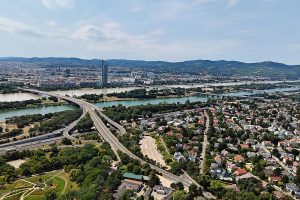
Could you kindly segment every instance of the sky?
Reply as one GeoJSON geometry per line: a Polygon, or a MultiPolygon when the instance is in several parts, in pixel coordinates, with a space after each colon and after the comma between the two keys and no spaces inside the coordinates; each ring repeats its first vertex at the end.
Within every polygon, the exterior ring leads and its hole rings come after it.
{"type": "Polygon", "coordinates": [[[90,59],[96,58],[101,59],[132,59],[178,61],[202,59],[219,60],[235,60],[247,62],[272,61],[290,64],[300,64],[300,0],[12,0],[0,0],[0,57],[14,56],[31,57],[76,57],[90,59]]]}

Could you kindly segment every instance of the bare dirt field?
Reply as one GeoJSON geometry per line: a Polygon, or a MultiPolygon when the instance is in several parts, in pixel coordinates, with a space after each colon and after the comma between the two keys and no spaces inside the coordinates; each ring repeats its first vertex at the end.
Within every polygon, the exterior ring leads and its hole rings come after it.
{"type": "Polygon", "coordinates": [[[155,139],[150,136],[144,136],[142,140],[140,142],[141,151],[144,156],[149,156],[147,157],[159,163],[163,166],[166,166],[166,164],[164,160],[162,155],[161,155],[157,149],[156,142],[155,144],[155,139]]]}
{"type": "Polygon", "coordinates": [[[173,182],[166,178],[160,175],[158,175],[159,178],[162,185],[166,187],[171,187],[171,185],[173,182]]]}
{"type": "Polygon", "coordinates": [[[19,159],[20,160],[16,160],[8,162],[6,162],[17,169],[19,168],[21,164],[25,162],[27,160],[23,160],[19,159]]]}

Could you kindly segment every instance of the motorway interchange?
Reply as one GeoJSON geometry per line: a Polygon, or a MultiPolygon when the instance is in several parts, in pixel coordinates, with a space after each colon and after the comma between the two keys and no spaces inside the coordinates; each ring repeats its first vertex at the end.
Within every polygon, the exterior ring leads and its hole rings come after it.
{"type": "MultiPolygon", "coordinates": [[[[75,104],[81,107],[82,111],[82,114],[80,118],[69,125],[62,130],[54,132],[49,135],[32,138],[28,138],[27,140],[20,141],[17,143],[9,143],[2,146],[0,144],[0,154],[8,150],[17,149],[21,149],[26,146],[35,145],[47,144],[47,142],[51,142],[55,141],[59,138],[62,138],[57,136],[62,133],[64,138],[65,137],[72,140],[76,140],[77,139],[68,133],[76,126],[78,121],[88,113],[89,113],[96,129],[103,140],[109,143],[112,149],[116,154],[118,158],[117,150],[118,150],[137,160],[138,160],[142,163],[147,163],[138,157],[126,148],[115,136],[107,127],[103,122],[99,116],[99,115],[103,118],[110,124],[116,128],[117,128],[120,134],[124,134],[126,131],[121,125],[115,122],[102,113],[102,109],[92,104],[85,101],[70,97],[56,94],[49,92],[37,91],[39,90],[24,89],[24,91],[41,95],[53,96],[75,104]]],[[[184,186],[188,187],[193,183],[199,187],[201,187],[195,180],[186,174],[179,176],[173,174],[161,168],[154,165],[150,164],[150,167],[160,173],[166,178],[174,182],[182,182],[184,186]]],[[[214,196],[207,192],[204,192],[204,194],[207,198],[214,199],[214,196]]]]}

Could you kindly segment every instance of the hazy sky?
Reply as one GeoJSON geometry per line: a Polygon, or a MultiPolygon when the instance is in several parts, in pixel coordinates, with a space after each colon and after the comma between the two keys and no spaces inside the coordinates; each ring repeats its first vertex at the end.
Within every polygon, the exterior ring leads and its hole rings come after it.
{"type": "Polygon", "coordinates": [[[11,56],[42,57],[47,56],[93,58],[116,58],[177,61],[193,59],[236,60],[249,62],[262,61],[278,61],[290,64],[300,64],[300,0],[0,0],[0,56],[11,56]]]}

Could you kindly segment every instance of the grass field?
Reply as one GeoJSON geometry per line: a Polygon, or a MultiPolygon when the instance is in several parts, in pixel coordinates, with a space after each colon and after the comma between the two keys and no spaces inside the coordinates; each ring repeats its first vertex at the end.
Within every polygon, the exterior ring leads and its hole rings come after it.
{"type": "Polygon", "coordinates": [[[47,173],[41,175],[33,176],[28,178],[22,179],[17,180],[11,184],[7,184],[0,188],[0,200],[18,200],[23,198],[25,200],[43,200],[45,199],[44,195],[47,190],[53,190],[59,195],[63,194],[67,191],[71,189],[76,191],[78,188],[77,184],[69,180],[69,174],[63,171],[55,171],[47,173]]]}

